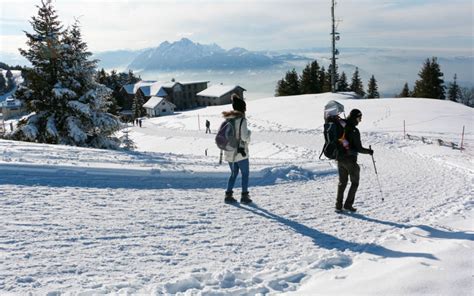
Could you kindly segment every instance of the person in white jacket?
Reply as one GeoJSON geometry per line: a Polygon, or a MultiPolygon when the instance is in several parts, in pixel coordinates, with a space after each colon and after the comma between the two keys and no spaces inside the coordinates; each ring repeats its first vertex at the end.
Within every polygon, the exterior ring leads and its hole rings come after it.
{"type": "Polygon", "coordinates": [[[227,188],[225,194],[225,202],[231,203],[236,202],[233,196],[233,189],[240,170],[242,177],[242,190],[240,202],[246,204],[251,203],[252,201],[249,196],[248,188],[249,176],[249,145],[251,133],[247,125],[247,119],[245,118],[246,104],[244,100],[240,98],[236,93],[231,96],[233,111],[225,111],[222,113],[224,118],[233,120],[234,128],[239,144],[238,150],[232,151],[225,151],[225,159],[229,164],[231,170],[231,174],[229,178],[227,188]]]}

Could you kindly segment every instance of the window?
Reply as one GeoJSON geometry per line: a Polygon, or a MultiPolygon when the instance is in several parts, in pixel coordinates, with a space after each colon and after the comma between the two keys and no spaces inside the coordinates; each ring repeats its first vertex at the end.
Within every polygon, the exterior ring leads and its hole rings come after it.
{"type": "Polygon", "coordinates": [[[162,112],[165,113],[167,112],[167,109],[162,109],[162,112]]]}

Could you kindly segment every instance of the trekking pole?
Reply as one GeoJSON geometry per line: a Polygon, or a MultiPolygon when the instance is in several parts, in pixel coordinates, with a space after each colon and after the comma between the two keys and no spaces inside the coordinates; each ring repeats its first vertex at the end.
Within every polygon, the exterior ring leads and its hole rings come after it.
{"type": "MultiPolygon", "coordinates": [[[[384,199],[381,187],[380,182],[378,175],[378,173],[376,167],[375,161],[373,155],[373,154],[371,155],[373,163],[376,176],[377,181],[378,183],[379,189],[381,196],[381,200],[384,201],[384,199]]],[[[371,149],[371,145],[369,145],[369,149],[371,149]]]]}

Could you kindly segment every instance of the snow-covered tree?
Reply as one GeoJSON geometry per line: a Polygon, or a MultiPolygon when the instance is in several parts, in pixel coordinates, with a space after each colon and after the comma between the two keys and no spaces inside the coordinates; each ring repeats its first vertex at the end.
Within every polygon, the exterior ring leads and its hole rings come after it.
{"type": "Polygon", "coordinates": [[[134,141],[130,138],[128,129],[124,129],[123,131],[123,135],[120,139],[124,149],[127,150],[132,150],[136,148],[136,145],[134,141]]]}
{"type": "Polygon", "coordinates": [[[20,51],[31,63],[33,67],[27,73],[27,82],[16,92],[16,97],[26,103],[28,108],[32,113],[27,117],[19,122],[17,130],[11,135],[15,139],[48,143],[54,143],[101,148],[116,148],[119,144],[118,139],[112,136],[120,127],[118,119],[110,114],[106,113],[110,97],[110,90],[104,86],[95,82],[94,77],[95,73],[96,61],[88,59],[92,55],[87,50],[87,45],[82,39],[78,22],[64,32],[50,0],[43,0],[37,16],[32,18],[33,34],[27,33],[29,49],[20,51]]]}
{"type": "Polygon", "coordinates": [[[369,81],[368,85],[367,94],[367,98],[370,99],[375,98],[379,98],[380,96],[378,90],[377,82],[374,76],[375,75],[372,75],[369,81]]]}
{"type": "Polygon", "coordinates": [[[361,79],[359,75],[359,71],[357,66],[353,74],[351,83],[350,88],[350,90],[358,94],[359,96],[364,97],[365,93],[363,89],[363,84],[361,79]]]}

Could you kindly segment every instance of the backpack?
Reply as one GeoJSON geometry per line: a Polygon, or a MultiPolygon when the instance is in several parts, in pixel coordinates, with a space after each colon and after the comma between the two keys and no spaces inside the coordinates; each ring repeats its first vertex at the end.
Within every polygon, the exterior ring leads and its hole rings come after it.
{"type": "Polygon", "coordinates": [[[343,154],[348,149],[347,142],[344,138],[344,129],[346,122],[342,119],[338,117],[340,113],[344,112],[344,106],[337,101],[331,100],[326,105],[324,109],[324,120],[325,118],[324,131],[323,131],[325,142],[322,151],[319,157],[320,159],[323,154],[330,159],[338,159],[339,155],[343,154]]]}
{"type": "Polygon", "coordinates": [[[325,141],[320,157],[320,159],[323,153],[327,158],[332,159],[338,159],[339,156],[344,153],[347,148],[342,144],[348,142],[344,140],[344,131],[345,121],[341,119],[337,118],[330,118],[324,125],[324,137],[325,141]]]}
{"type": "MultiPolygon", "coordinates": [[[[232,151],[237,150],[239,145],[240,133],[239,135],[239,139],[237,138],[235,129],[234,125],[235,123],[235,119],[226,119],[220,126],[218,130],[217,134],[215,138],[215,142],[218,148],[222,150],[228,151],[232,151]]],[[[242,125],[243,119],[241,119],[239,133],[242,125]]]]}

